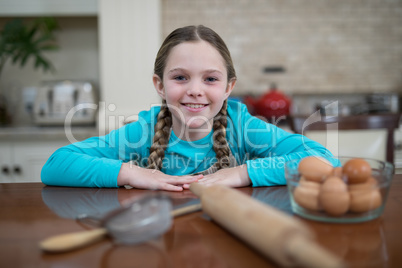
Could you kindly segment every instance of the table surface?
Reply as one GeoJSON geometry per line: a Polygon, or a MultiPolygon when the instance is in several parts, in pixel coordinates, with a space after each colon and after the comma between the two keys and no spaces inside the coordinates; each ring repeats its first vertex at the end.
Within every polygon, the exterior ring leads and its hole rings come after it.
{"type": "MultiPolygon", "coordinates": [[[[119,207],[124,203],[150,191],[120,188],[112,189],[49,187],[39,183],[16,183],[14,184],[0,184],[0,267],[186,267],[278,267],[274,262],[264,257],[221,227],[201,211],[175,218],[172,227],[160,238],[138,245],[116,245],[110,237],[87,247],[66,253],[52,254],[42,252],[37,244],[45,238],[63,233],[87,230],[93,228],[76,220],[77,215],[85,214],[99,216],[119,207]]],[[[402,267],[402,175],[395,175],[383,215],[379,218],[368,222],[351,224],[332,224],[311,221],[292,215],[308,225],[316,235],[318,244],[345,260],[349,267],[402,267]]],[[[292,214],[287,190],[285,186],[277,187],[241,188],[237,189],[288,214],[292,214]]],[[[174,207],[200,202],[189,190],[177,193],[168,193],[172,198],[174,207]]]]}

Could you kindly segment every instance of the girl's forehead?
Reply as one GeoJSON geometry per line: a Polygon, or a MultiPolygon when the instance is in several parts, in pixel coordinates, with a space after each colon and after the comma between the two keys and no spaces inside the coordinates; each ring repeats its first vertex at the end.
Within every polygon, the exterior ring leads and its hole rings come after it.
{"type": "Polygon", "coordinates": [[[223,58],[217,49],[206,41],[194,41],[190,42],[185,42],[175,46],[170,52],[167,59],[165,71],[169,71],[169,69],[176,68],[197,68],[218,69],[221,71],[226,71],[226,66],[225,62],[223,58]]]}

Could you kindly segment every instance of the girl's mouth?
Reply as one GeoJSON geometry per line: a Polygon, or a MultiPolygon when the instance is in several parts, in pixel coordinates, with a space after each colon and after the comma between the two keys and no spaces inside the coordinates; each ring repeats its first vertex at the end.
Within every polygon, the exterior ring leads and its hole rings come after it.
{"type": "Polygon", "coordinates": [[[198,104],[188,103],[184,103],[183,105],[189,108],[194,109],[199,109],[207,106],[209,104],[198,104]]]}

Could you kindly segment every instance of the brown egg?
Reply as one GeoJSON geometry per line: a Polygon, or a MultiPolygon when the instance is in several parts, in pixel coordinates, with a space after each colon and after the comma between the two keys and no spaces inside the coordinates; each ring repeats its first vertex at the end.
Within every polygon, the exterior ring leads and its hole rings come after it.
{"type": "Polygon", "coordinates": [[[320,188],[319,199],[320,204],[327,214],[334,216],[340,216],[344,214],[348,211],[350,202],[350,196],[347,190],[347,186],[340,177],[331,176],[326,179],[320,188]]]}
{"type": "Polygon", "coordinates": [[[333,167],[329,161],[321,157],[312,156],[304,158],[300,161],[298,169],[301,174],[308,180],[318,182],[322,182],[326,176],[328,176],[331,172],[333,168],[333,167]]]}
{"type": "Polygon", "coordinates": [[[348,189],[349,191],[360,190],[372,190],[377,189],[378,185],[378,184],[375,178],[371,177],[369,177],[366,181],[362,183],[352,184],[348,185],[348,189]]]}
{"type": "Polygon", "coordinates": [[[321,191],[328,192],[347,192],[348,188],[345,182],[340,178],[336,176],[331,176],[327,178],[321,186],[321,191]]]}
{"type": "Polygon", "coordinates": [[[375,209],[381,206],[382,202],[382,197],[380,191],[377,189],[371,189],[366,186],[364,186],[360,189],[355,189],[351,191],[350,190],[350,195],[351,199],[350,202],[350,206],[349,211],[360,213],[375,209]]]}
{"type": "Polygon", "coordinates": [[[302,180],[299,182],[299,186],[296,187],[293,193],[293,197],[296,203],[302,207],[306,209],[318,211],[320,208],[318,200],[318,197],[320,188],[320,184],[312,181],[302,180]]]}
{"type": "Polygon", "coordinates": [[[369,163],[363,159],[359,158],[353,158],[355,159],[348,160],[343,167],[343,174],[347,176],[348,182],[350,184],[358,183],[362,183],[366,181],[371,175],[371,167],[369,163]]]}

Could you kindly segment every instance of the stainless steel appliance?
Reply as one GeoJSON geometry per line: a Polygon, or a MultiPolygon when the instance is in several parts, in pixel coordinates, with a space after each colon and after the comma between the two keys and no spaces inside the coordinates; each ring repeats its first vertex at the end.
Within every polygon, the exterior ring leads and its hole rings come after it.
{"type": "Polygon", "coordinates": [[[33,108],[33,115],[34,123],[38,125],[62,125],[66,124],[75,125],[90,125],[96,122],[98,95],[94,86],[92,83],[85,81],[78,81],[65,80],[61,81],[44,82],[42,87],[39,86],[33,108]]]}

